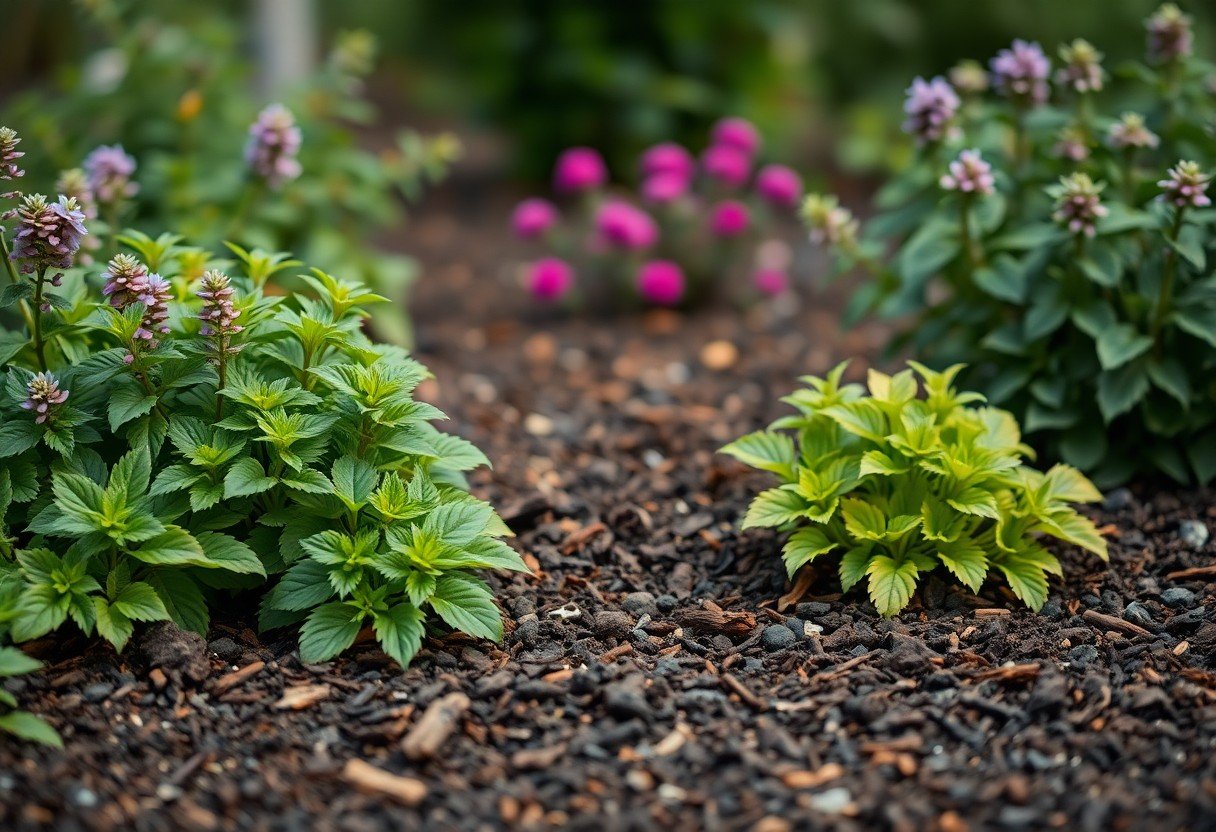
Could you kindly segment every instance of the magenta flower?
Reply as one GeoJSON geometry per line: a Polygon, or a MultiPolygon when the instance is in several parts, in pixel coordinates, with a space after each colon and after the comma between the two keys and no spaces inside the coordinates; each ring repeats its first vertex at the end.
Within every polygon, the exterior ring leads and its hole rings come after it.
{"type": "Polygon", "coordinates": [[[737,200],[726,200],[715,206],[710,219],[710,231],[716,236],[722,238],[732,238],[738,236],[746,231],[749,224],[750,216],[747,206],[737,200]]]}
{"type": "Polygon", "coordinates": [[[516,235],[522,239],[536,239],[544,236],[557,222],[558,216],[555,206],[547,200],[539,198],[530,198],[519,203],[512,214],[512,227],[516,235]]]}
{"type": "Polygon", "coordinates": [[[789,286],[789,278],[785,271],[775,268],[760,268],[753,273],[753,284],[760,293],[770,297],[775,297],[787,293],[789,286]]]}
{"type": "Polygon", "coordinates": [[[614,199],[603,202],[596,217],[596,226],[601,238],[611,246],[629,250],[640,250],[654,245],[658,238],[658,227],[649,214],[624,201],[614,199]]]}
{"type": "Polygon", "coordinates": [[[928,81],[921,77],[916,77],[906,92],[907,96],[904,107],[907,118],[903,124],[903,130],[914,137],[919,145],[938,142],[948,137],[954,132],[953,122],[961,105],[960,100],[954,89],[946,79],[940,76],[928,81]]]}
{"type": "Polygon", "coordinates": [[[89,187],[98,203],[102,205],[113,205],[138,193],[139,186],[131,180],[136,170],[136,160],[124,151],[121,145],[103,146],[96,147],[85,159],[83,166],[88,178],[89,187]]]}
{"type": "Polygon", "coordinates": [[[1191,56],[1193,48],[1193,38],[1190,16],[1183,14],[1177,5],[1170,3],[1165,3],[1145,22],[1147,33],[1147,48],[1149,60],[1160,65],[1191,56]]]}
{"type": "Polygon", "coordinates": [[[676,263],[665,260],[654,260],[641,265],[637,275],[637,289],[647,302],[662,306],[673,306],[679,303],[685,293],[685,280],[682,270],[676,263]]]}
{"type": "Polygon", "coordinates": [[[1211,200],[1206,191],[1212,179],[1211,175],[1204,172],[1196,162],[1183,160],[1177,163],[1168,173],[1168,177],[1156,183],[1163,189],[1162,198],[1180,210],[1190,207],[1199,208],[1211,206],[1211,200]]]}
{"type": "Polygon", "coordinates": [[[695,161],[689,151],[679,144],[668,142],[653,146],[644,152],[641,158],[641,171],[645,177],[651,177],[668,174],[680,177],[685,180],[690,180],[695,172],[695,161]]]}
{"type": "Polygon", "coordinates": [[[962,151],[957,159],[949,164],[949,173],[941,177],[939,184],[943,189],[967,194],[988,195],[995,192],[995,179],[990,165],[982,159],[980,151],[976,149],[962,151]]]}
{"type": "Polygon", "coordinates": [[[48,372],[41,372],[33,376],[27,386],[27,398],[20,403],[21,408],[36,413],[35,423],[42,424],[51,420],[59,408],[67,399],[70,391],[60,389],[58,379],[52,374],[48,372]]]}
{"type": "Polygon", "coordinates": [[[1043,104],[1047,102],[1050,92],[1048,81],[1052,66],[1039,44],[1016,39],[1009,49],[1001,50],[990,63],[995,88],[1016,104],[1023,107],[1043,104]]]}
{"type": "Polygon", "coordinates": [[[689,180],[681,174],[669,173],[659,173],[646,177],[641,186],[641,192],[644,199],[648,202],[655,204],[666,204],[674,202],[680,199],[687,193],[689,186],[689,180]]]}
{"type": "Polygon", "coordinates": [[[601,155],[594,149],[587,147],[574,147],[566,150],[558,157],[554,172],[554,188],[561,193],[574,193],[597,189],[607,182],[608,174],[606,165],[601,155]]]}
{"type": "Polygon", "coordinates": [[[794,170],[782,165],[772,164],[761,168],[756,179],[756,189],[760,196],[771,204],[783,208],[793,208],[797,206],[802,194],[802,182],[800,177],[794,170]]]}
{"type": "Polygon", "coordinates": [[[528,272],[528,286],[534,296],[543,301],[556,301],[564,297],[573,286],[574,274],[572,267],[561,259],[551,257],[541,259],[532,264],[528,272]]]}
{"type": "Polygon", "coordinates": [[[742,118],[735,117],[721,119],[712,127],[711,138],[714,145],[729,147],[736,149],[748,157],[752,156],[759,150],[761,142],[760,135],[752,123],[742,118]]]}
{"type": "Polygon", "coordinates": [[[1094,183],[1090,177],[1083,173],[1075,173],[1066,177],[1061,177],[1059,185],[1048,189],[1048,193],[1055,198],[1055,209],[1051,217],[1074,235],[1081,235],[1091,238],[1096,235],[1096,222],[1109,214],[1108,208],[1101,204],[1101,193],[1105,186],[1104,183],[1094,183]]]}
{"type": "Polygon", "coordinates": [[[739,187],[746,183],[750,173],[751,164],[750,157],[744,152],[735,147],[723,144],[712,145],[703,152],[701,159],[702,166],[708,176],[717,181],[732,187],[739,187]]]}
{"type": "Polygon", "coordinates": [[[245,150],[245,161],[250,171],[273,189],[277,189],[287,182],[300,176],[302,169],[297,157],[302,143],[302,135],[291,111],[282,105],[275,103],[264,108],[250,127],[245,150]]]}
{"type": "Polygon", "coordinates": [[[13,239],[13,249],[10,256],[23,274],[30,274],[40,270],[70,268],[75,254],[87,232],[84,224],[85,216],[74,199],[61,196],[57,202],[49,202],[41,193],[25,197],[17,211],[18,220],[13,239]]]}

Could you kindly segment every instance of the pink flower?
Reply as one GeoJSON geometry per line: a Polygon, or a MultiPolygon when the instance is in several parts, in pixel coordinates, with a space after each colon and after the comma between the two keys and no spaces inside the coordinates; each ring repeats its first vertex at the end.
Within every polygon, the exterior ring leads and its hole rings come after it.
{"type": "Polygon", "coordinates": [[[641,160],[641,171],[647,177],[651,177],[661,174],[670,174],[678,176],[686,180],[690,179],[695,171],[695,162],[689,151],[679,144],[669,142],[653,146],[643,153],[641,160]]]}
{"type": "Polygon", "coordinates": [[[747,154],[735,147],[723,144],[718,144],[707,148],[701,158],[703,168],[710,177],[732,187],[740,187],[746,182],[750,173],[751,162],[747,154]]]}
{"type": "Polygon", "coordinates": [[[767,296],[774,297],[784,294],[789,288],[789,277],[783,270],[775,268],[758,268],[753,275],[753,283],[757,290],[767,296]]]}
{"type": "Polygon", "coordinates": [[[712,128],[711,137],[714,144],[733,148],[750,157],[758,151],[761,141],[759,134],[755,126],[745,119],[734,117],[721,119],[712,128]]]}
{"type": "Polygon", "coordinates": [[[737,200],[727,200],[716,205],[711,216],[710,223],[711,232],[716,236],[726,238],[736,237],[747,230],[750,217],[747,206],[737,200]]]}
{"type": "Polygon", "coordinates": [[[801,198],[802,190],[802,180],[796,172],[785,166],[773,164],[766,166],[759,171],[756,181],[756,188],[761,197],[774,205],[785,208],[794,208],[801,198]]]}
{"type": "Polygon", "coordinates": [[[676,201],[687,193],[689,183],[687,178],[681,174],[669,173],[659,173],[650,176],[643,181],[641,191],[644,199],[650,203],[665,204],[676,201]]]}
{"type": "Polygon", "coordinates": [[[530,198],[519,203],[512,214],[512,226],[515,234],[522,239],[534,239],[542,237],[556,223],[558,218],[557,211],[553,204],[542,198],[530,198]]]}
{"type": "Polygon", "coordinates": [[[658,238],[658,227],[649,214],[622,200],[608,200],[602,205],[596,218],[596,225],[602,240],[613,246],[630,250],[644,249],[654,245],[658,238]]]}
{"type": "Polygon", "coordinates": [[[654,260],[643,264],[637,273],[637,288],[647,302],[663,306],[674,306],[682,299],[685,289],[685,279],[682,271],[676,263],[664,260],[654,260]]]}
{"type": "Polygon", "coordinates": [[[574,147],[566,150],[559,156],[555,166],[554,177],[554,186],[557,191],[563,193],[581,192],[598,188],[606,183],[608,176],[607,167],[602,157],[596,150],[586,147],[574,147]]]}
{"type": "Polygon", "coordinates": [[[990,165],[983,160],[978,149],[963,150],[957,159],[948,165],[949,173],[940,177],[939,184],[944,190],[957,191],[967,194],[989,195],[995,192],[995,179],[990,165]]]}
{"type": "Polygon", "coordinates": [[[559,258],[548,257],[537,261],[529,268],[528,279],[529,289],[536,298],[546,301],[556,301],[564,297],[572,287],[574,279],[573,268],[567,263],[559,258]]]}

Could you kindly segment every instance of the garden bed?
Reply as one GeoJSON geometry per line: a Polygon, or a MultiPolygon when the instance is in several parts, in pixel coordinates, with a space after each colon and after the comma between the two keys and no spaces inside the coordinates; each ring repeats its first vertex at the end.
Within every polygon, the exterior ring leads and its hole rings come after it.
{"type": "Polygon", "coordinates": [[[737,531],[737,519],[764,480],[715,449],[784,411],[774,402],[805,372],[822,372],[844,357],[875,354],[881,331],[839,332],[834,297],[817,297],[783,320],[764,309],[534,325],[508,274],[512,253],[497,227],[506,203],[430,211],[403,243],[423,256],[427,271],[414,308],[421,357],[437,376],[419,394],[453,415],[452,429],[483,447],[497,468],[474,478],[474,492],[498,506],[537,575],[500,580],[509,633],[501,647],[460,638],[432,642],[405,673],[369,643],[324,666],[300,666],[294,633],[255,634],[253,615],[219,617],[207,643],[153,628],[122,655],[80,640],[31,646],[49,668],[21,682],[20,699],[61,729],[68,751],[0,745],[0,826],[117,829],[335,828],[340,829],[539,827],[781,830],[817,826],[900,829],[1212,829],[1216,815],[1216,544],[1183,539],[1184,521],[1216,522],[1211,493],[1135,488],[1113,492],[1094,516],[1112,544],[1110,566],[1062,547],[1066,577],[1037,616],[991,583],[976,598],[949,582],[930,579],[899,618],[882,621],[856,590],[842,602],[830,577],[789,590],[772,533],[737,531]]]}

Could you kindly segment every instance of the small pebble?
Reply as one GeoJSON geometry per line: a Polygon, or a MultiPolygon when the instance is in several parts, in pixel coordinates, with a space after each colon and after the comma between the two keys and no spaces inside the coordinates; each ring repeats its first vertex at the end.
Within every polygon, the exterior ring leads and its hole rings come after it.
{"type": "Polygon", "coordinates": [[[658,614],[658,608],[654,594],[649,592],[641,591],[627,594],[620,604],[623,610],[633,615],[640,616],[647,613],[653,617],[658,614]]]}
{"type": "Polygon", "coordinates": [[[1088,644],[1082,644],[1071,649],[1068,654],[1069,661],[1075,666],[1079,668],[1083,668],[1095,662],[1099,657],[1099,651],[1095,646],[1088,644]]]}
{"type": "Polygon", "coordinates": [[[770,652],[775,652],[790,647],[797,641],[797,637],[787,626],[774,624],[767,627],[762,634],[761,641],[764,648],[770,652]]]}
{"type": "Polygon", "coordinates": [[[1106,494],[1102,504],[1104,509],[1108,511],[1117,511],[1125,509],[1131,506],[1134,500],[1133,496],[1129,489],[1125,488],[1118,488],[1106,494]]]}
{"type": "Polygon", "coordinates": [[[1123,612],[1123,618],[1128,621],[1135,624],[1146,627],[1152,626],[1155,623],[1150,612],[1143,604],[1138,601],[1133,601],[1127,605],[1123,612]]]}
{"type": "Polygon", "coordinates": [[[1196,593],[1184,587],[1170,587],[1161,593],[1161,599],[1164,604],[1175,609],[1184,608],[1189,608],[1194,602],[1196,593]]]}
{"type": "Polygon", "coordinates": [[[810,804],[813,809],[828,814],[841,814],[852,802],[851,794],[846,787],[836,787],[814,795],[810,796],[810,804]]]}
{"type": "Polygon", "coordinates": [[[601,610],[594,615],[594,632],[601,637],[625,638],[633,628],[633,619],[625,612],[614,610],[601,610]]]}
{"type": "Polygon", "coordinates": [[[1208,541],[1210,534],[1208,527],[1202,522],[1191,520],[1184,520],[1179,525],[1178,533],[1181,540],[1189,547],[1196,550],[1202,549],[1208,541]]]}

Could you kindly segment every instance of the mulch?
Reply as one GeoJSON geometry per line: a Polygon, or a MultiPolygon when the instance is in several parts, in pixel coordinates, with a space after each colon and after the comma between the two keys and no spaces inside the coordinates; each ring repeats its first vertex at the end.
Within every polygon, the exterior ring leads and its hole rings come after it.
{"type": "Polygon", "coordinates": [[[404,673],[368,641],[325,666],[301,666],[291,633],[256,634],[245,603],[219,616],[209,640],[151,627],[122,656],[79,638],[32,646],[50,667],[7,686],[62,730],[68,749],[60,753],[0,739],[0,829],[129,830],[650,829],[783,830],[1216,830],[1216,542],[1199,542],[1196,531],[1216,528],[1213,494],[1141,484],[1112,493],[1092,514],[1111,539],[1111,564],[1061,548],[1066,571],[1041,614],[1029,613],[995,582],[976,596],[931,576],[899,618],[881,620],[859,590],[842,598],[830,573],[789,586],[772,533],[739,533],[736,521],[765,478],[714,452],[720,445],[784,412],[777,399],[806,374],[856,354],[855,377],[883,339],[878,329],[840,332],[837,293],[807,293],[796,307],[653,314],[605,321],[541,316],[517,293],[512,265],[518,253],[498,230],[506,205],[459,200],[424,217],[399,242],[428,265],[414,307],[421,359],[437,374],[420,393],[453,416],[449,428],[483,446],[496,468],[474,477],[473,490],[499,507],[536,575],[496,579],[509,631],[502,646],[460,638],[433,639],[404,673]]]}

